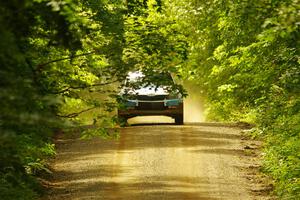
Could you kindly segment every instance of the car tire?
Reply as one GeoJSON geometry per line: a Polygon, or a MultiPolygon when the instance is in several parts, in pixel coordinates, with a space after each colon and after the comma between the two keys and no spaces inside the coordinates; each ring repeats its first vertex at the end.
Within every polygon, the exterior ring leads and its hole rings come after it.
{"type": "Polygon", "coordinates": [[[178,125],[183,125],[183,115],[179,115],[181,116],[176,116],[175,119],[175,124],[178,125]]]}
{"type": "Polygon", "coordinates": [[[118,116],[118,122],[121,127],[125,127],[128,126],[128,121],[127,123],[128,118],[122,116],[118,116]]]}

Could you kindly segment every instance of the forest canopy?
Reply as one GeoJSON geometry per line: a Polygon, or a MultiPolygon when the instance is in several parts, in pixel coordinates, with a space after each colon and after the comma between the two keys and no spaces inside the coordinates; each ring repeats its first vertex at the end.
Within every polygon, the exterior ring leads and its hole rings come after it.
{"type": "MultiPolygon", "coordinates": [[[[206,100],[207,119],[213,121],[240,121],[256,124],[253,135],[261,138],[264,142],[264,171],[274,179],[275,191],[281,199],[299,199],[300,195],[300,96],[300,32],[300,0],[204,0],[39,0],[13,0],[0,2],[0,103],[0,193],[4,199],[35,199],[40,193],[40,185],[36,178],[41,173],[49,172],[46,159],[55,155],[55,147],[52,140],[53,134],[67,128],[80,126],[84,123],[83,114],[94,110],[93,118],[97,119],[99,129],[97,135],[105,135],[105,129],[118,126],[117,119],[110,114],[118,105],[113,95],[116,89],[123,81],[130,70],[141,70],[147,76],[148,80],[160,84],[153,72],[175,74],[179,79],[192,81],[206,100]],[[107,96],[104,101],[99,95],[107,96]]],[[[184,93],[182,86],[174,84],[174,88],[184,93]]]]}

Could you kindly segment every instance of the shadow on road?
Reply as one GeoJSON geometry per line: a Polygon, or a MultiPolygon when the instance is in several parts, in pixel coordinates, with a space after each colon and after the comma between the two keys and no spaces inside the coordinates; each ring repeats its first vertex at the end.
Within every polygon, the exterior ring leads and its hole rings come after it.
{"type": "Polygon", "coordinates": [[[182,165],[180,166],[173,166],[178,173],[182,173],[180,167],[185,166],[185,161],[175,160],[182,159],[186,156],[190,156],[193,164],[193,159],[205,154],[218,154],[218,156],[233,157],[241,154],[242,150],[231,149],[230,144],[241,137],[235,133],[206,129],[204,131],[202,127],[190,126],[167,126],[169,125],[155,126],[138,126],[122,128],[120,132],[120,140],[108,140],[96,138],[91,140],[81,140],[75,137],[71,138],[61,138],[57,140],[58,155],[53,175],[53,186],[48,199],[100,199],[153,200],[159,199],[170,200],[180,199],[191,200],[209,200],[230,199],[237,192],[233,190],[225,190],[225,186],[235,188],[237,183],[230,183],[226,178],[217,176],[213,177],[205,176],[205,172],[200,176],[196,177],[172,174],[169,174],[168,168],[163,174],[153,175],[153,173],[143,172],[144,165],[149,165],[149,169],[155,167],[160,170],[159,166],[154,166],[153,162],[169,167],[170,164],[163,160],[156,160],[155,156],[168,152],[173,152],[174,161],[169,161],[182,165]],[[148,151],[149,155],[155,157],[148,161],[139,161],[139,152],[148,151]],[[132,163],[127,163],[124,157],[131,159],[132,163]],[[218,199],[218,195],[223,197],[218,199]],[[184,152],[181,156],[180,152],[184,152]]]}

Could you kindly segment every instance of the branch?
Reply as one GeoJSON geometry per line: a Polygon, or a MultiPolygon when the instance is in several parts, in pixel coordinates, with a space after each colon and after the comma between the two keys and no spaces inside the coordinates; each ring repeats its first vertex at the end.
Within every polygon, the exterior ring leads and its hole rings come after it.
{"type": "Polygon", "coordinates": [[[81,111],[80,112],[72,113],[65,115],[61,115],[57,114],[56,116],[64,118],[72,118],[76,117],[81,114],[88,111],[92,110],[96,108],[99,108],[97,107],[91,107],[93,108],[89,108],[81,111]]]}
{"type": "Polygon", "coordinates": [[[79,57],[90,55],[96,53],[96,51],[91,51],[93,52],[89,52],[77,55],[67,57],[53,60],[46,62],[47,63],[38,64],[36,69],[37,71],[41,71],[45,66],[50,64],[52,63],[59,62],[64,60],[68,60],[79,57]]]}
{"type": "Polygon", "coordinates": [[[84,89],[92,87],[101,86],[108,85],[119,81],[117,80],[113,80],[115,81],[112,81],[104,83],[98,83],[86,86],[71,86],[60,91],[55,92],[52,94],[61,94],[69,91],[73,89],[84,89]]]}

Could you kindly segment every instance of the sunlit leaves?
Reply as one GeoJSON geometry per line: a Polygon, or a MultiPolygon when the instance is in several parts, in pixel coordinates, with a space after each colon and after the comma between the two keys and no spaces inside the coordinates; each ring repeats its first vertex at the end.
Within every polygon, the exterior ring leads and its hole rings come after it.
{"type": "Polygon", "coordinates": [[[209,119],[218,120],[249,120],[249,122],[256,122],[262,130],[268,141],[265,167],[268,171],[277,181],[277,191],[283,198],[294,199],[299,198],[299,174],[293,173],[295,166],[299,166],[299,156],[295,147],[300,145],[295,141],[299,141],[299,126],[294,126],[295,119],[299,119],[299,68],[299,47],[300,43],[299,18],[299,0],[275,1],[262,0],[246,1],[232,1],[222,0],[198,1],[165,1],[166,11],[171,19],[183,19],[178,22],[180,32],[185,34],[190,47],[187,62],[181,65],[180,73],[187,79],[197,82],[205,92],[208,102],[207,115],[209,119]]]}
{"type": "MultiPolygon", "coordinates": [[[[33,185],[36,184],[31,176],[44,171],[48,171],[46,158],[54,154],[54,146],[49,144],[52,134],[57,132],[61,133],[60,129],[73,125],[70,121],[62,118],[75,119],[82,123],[82,115],[87,111],[98,109],[96,113],[90,114],[88,122],[95,118],[110,119],[105,116],[112,111],[113,104],[107,97],[104,101],[99,94],[109,96],[105,93],[111,88],[102,86],[119,79],[118,74],[123,74],[125,67],[122,62],[123,25],[124,7],[123,1],[100,1],[92,0],[86,1],[64,0],[36,0],[32,1],[0,1],[0,40],[1,86],[0,148],[1,152],[0,161],[0,187],[2,198],[7,199],[34,199],[33,185]]],[[[100,135],[105,133],[100,131],[100,135]]]]}

